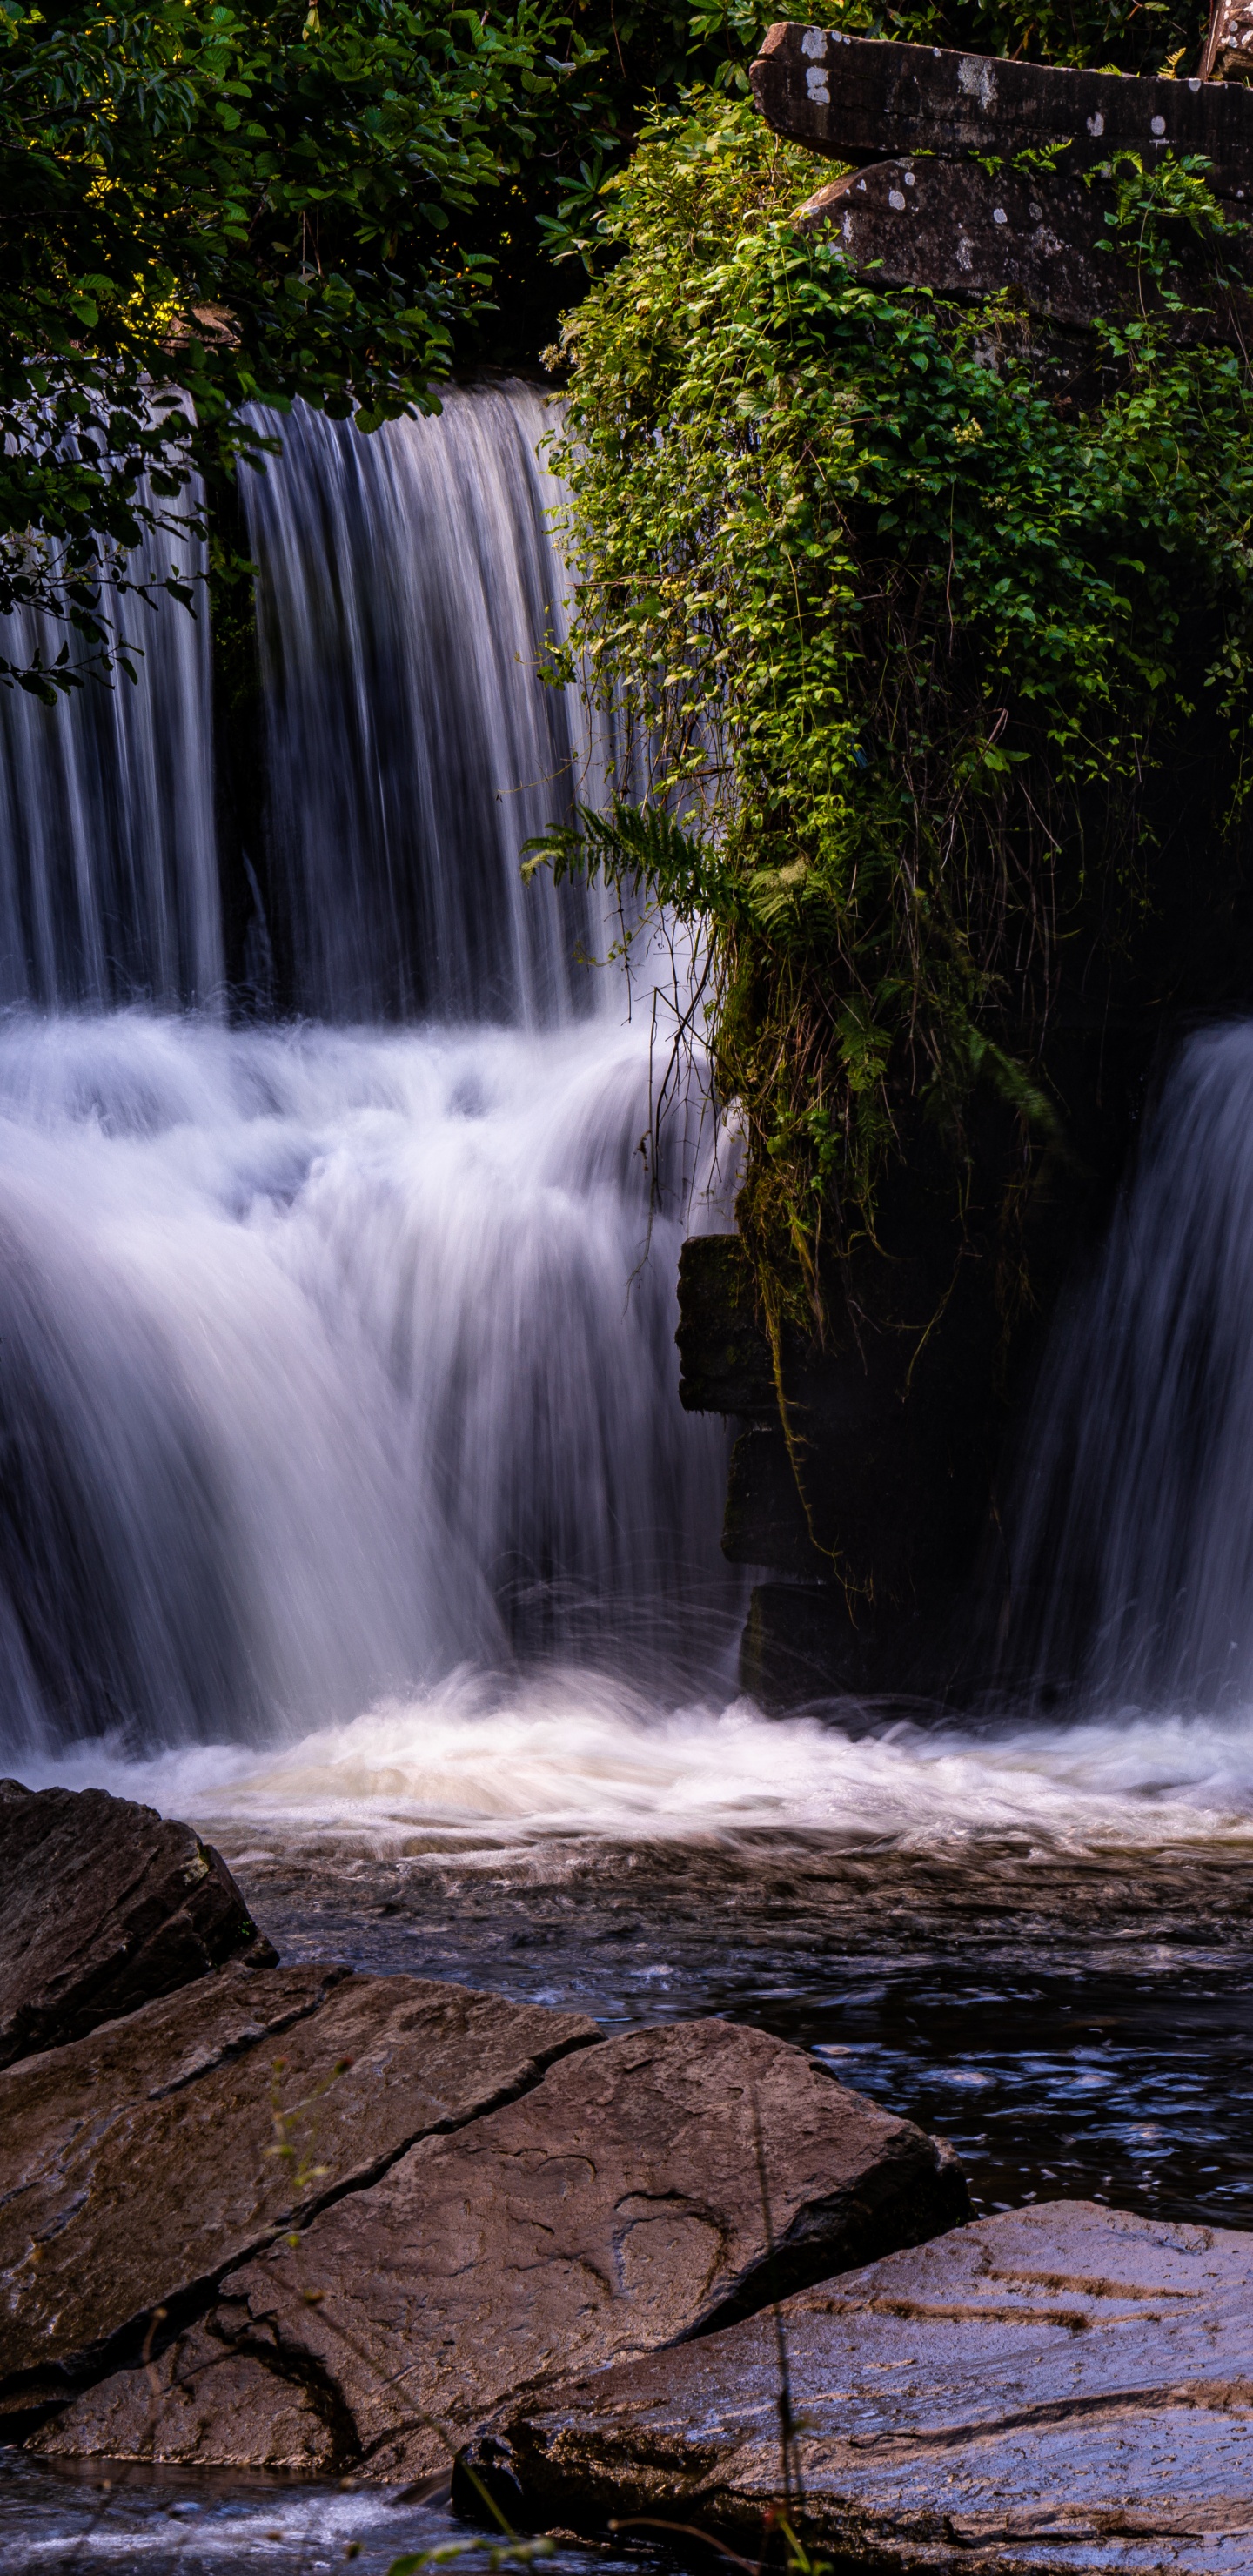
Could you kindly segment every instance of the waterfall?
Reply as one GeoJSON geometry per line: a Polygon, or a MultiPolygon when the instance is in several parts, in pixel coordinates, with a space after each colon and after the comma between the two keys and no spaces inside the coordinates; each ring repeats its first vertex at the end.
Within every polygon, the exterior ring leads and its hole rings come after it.
{"type": "Polygon", "coordinates": [[[446,395],[441,422],[401,422],[372,439],[302,408],[285,424],[283,465],[244,484],[250,543],[259,565],[269,791],[270,949],[284,960],[297,1007],[323,1017],[374,1019],[428,1013],[546,1025],[590,1004],[587,974],[575,960],[593,937],[584,900],[574,890],[526,889],[517,864],[520,844],[564,810],[572,792],[580,726],[565,692],[529,679],[540,640],[565,634],[544,524],[558,491],[535,453],[553,425],[540,398],[520,388],[446,395]]]}
{"type": "Polygon", "coordinates": [[[550,489],[533,453],[543,409],[524,388],[451,394],[441,418],[396,424],[371,440],[298,411],[249,508],[258,563],[272,851],[255,930],[291,956],[301,1017],[231,1023],[186,964],[166,970],[144,876],[117,870],[117,850],[164,850],[180,900],[204,887],[179,832],[185,814],[212,815],[213,774],[203,628],[170,602],[154,617],[140,691],[117,703],[107,741],[95,710],[0,707],[11,793],[0,862],[6,884],[30,887],[35,846],[64,914],[66,870],[43,813],[49,775],[79,778],[73,883],[109,928],[99,980],[27,968],[0,1023],[0,1725],[5,1759],[87,1738],[132,1751],[213,1740],[260,1743],[337,1721],[457,1671],[502,1672],[573,1657],[655,1675],[703,1652],[733,1596],[717,1544],[726,1448],[717,1425],[681,1413],[673,1339],[678,1244],[710,1178],[711,1140],[698,1092],[649,1143],[654,1030],[618,972],[580,962],[597,931],[587,902],[519,879],[519,842],[565,809],[579,738],[568,698],[536,679],[535,640],[560,617],[560,580],[544,526],[550,489]],[[139,798],[129,761],[139,738],[154,746],[139,798]],[[31,723],[45,751],[23,774],[20,742],[31,723]],[[97,772],[80,749],[94,722],[97,772]]]}
{"type": "MultiPolygon", "coordinates": [[[[136,685],[120,675],[112,687],[91,679],[54,709],[16,690],[0,696],[0,1004],[109,1005],[146,997],[165,1009],[217,1000],[223,972],[210,742],[210,651],[203,587],[195,618],[159,594],[155,606],[126,594],[117,611],[122,632],[140,650],[136,685]]],[[[139,549],[136,577],[157,580],[172,568],[195,587],[205,572],[205,547],[191,540],[150,534],[139,549]]],[[[10,619],[6,653],[13,661],[55,660],[65,638],[50,621],[26,613],[10,619]]]]}
{"type": "Polygon", "coordinates": [[[1253,1034],[1245,1022],[1195,1034],[1184,1046],[1159,1099],[1095,1274],[1074,1292],[1058,1323],[1025,1446],[1027,1462],[1010,1519],[1012,1588],[1008,1660],[1017,1675],[1039,1687],[1062,1688],[1085,1705],[1214,1710],[1253,1694],[1253,1034]]]}

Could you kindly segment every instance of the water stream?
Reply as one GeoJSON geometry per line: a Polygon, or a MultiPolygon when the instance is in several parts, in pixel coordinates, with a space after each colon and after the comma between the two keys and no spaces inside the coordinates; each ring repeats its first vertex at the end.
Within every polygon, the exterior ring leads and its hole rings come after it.
{"type": "Polygon", "coordinates": [[[1028,1436],[1014,1513],[1011,1660],[1034,1680],[1090,1705],[1125,1705],[1201,1712],[1249,1706],[1253,1692],[1253,1029],[1236,1021],[1196,1033],[1182,1046],[1148,1121],[1136,1166],[1091,1279],[1076,1282],[1058,1326],[1028,1436]]]}
{"type": "MultiPolygon", "coordinates": [[[[96,1782],[190,1817],[219,1842],[283,1952],[454,1977],[593,2011],[611,2028],[692,2011],[736,2012],[821,2051],[841,2074],[959,2139],[981,2207],[1071,2190],[1151,2211],[1249,2225],[1248,2106],[1253,2097],[1253,1730],[1253,1483],[1246,1466],[1253,1369],[1253,1031],[1205,1033],[1183,1055],[1103,1264],[1059,1338],[1017,1520],[1018,1662],[1050,1685],[1053,1705],[965,1724],[837,1706],[773,1722],[735,1692],[741,1587],[719,1554],[726,1433],[677,1405],[675,1266],[684,1231],[725,1221],[734,1168],[697,1079],[655,1138],[650,1113],[668,1025],[647,971],[589,965],[608,934],[587,898],[520,881],[517,850],[598,768],[576,701],[536,677],[536,638],[562,629],[538,398],[501,385],[453,393],[440,419],[395,425],[373,441],[298,411],[281,459],[248,494],[265,684],[268,866],[253,873],[246,992],[224,989],[206,628],[169,603],[156,615],[138,691],[0,711],[0,1762],[32,1784],[96,1782]]],[[[109,2497],[4,2458],[0,2571],[137,2558],[158,2569],[331,2567],[359,2539],[365,2568],[432,2534],[430,2513],[384,2499],[141,2482],[109,2497]]]]}
{"type": "MultiPolygon", "coordinates": [[[[221,990],[223,962],[212,777],[210,644],[203,602],[195,618],[158,594],[155,607],[130,596],[123,601],[122,632],[139,647],[138,678],[110,688],[89,684],[51,711],[20,691],[6,692],[0,727],[0,1008],[28,1001],[45,1008],[110,1008],[144,996],[163,1009],[212,1004],[221,990]]],[[[193,584],[206,568],[203,546],[153,534],[140,549],[137,577],[158,579],[171,568],[193,584]]],[[[9,658],[55,661],[63,640],[48,622],[26,614],[14,619],[9,658]]]]}

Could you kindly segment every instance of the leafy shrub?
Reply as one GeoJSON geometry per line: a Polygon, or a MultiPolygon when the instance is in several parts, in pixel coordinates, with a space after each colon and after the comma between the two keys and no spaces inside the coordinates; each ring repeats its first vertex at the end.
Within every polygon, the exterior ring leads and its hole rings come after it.
{"type": "MultiPolygon", "coordinates": [[[[1021,1179],[1059,1131],[1047,1051],[1062,968],[1133,950],[1152,898],[1153,782],[1200,711],[1218,726],[1223,756],[1208,778],[1218,825],[1240,799],[1253,605],[1253,412],[1245,360],[1227,348],[1180,344],[1171,316],[1092,334],[1087,355],[1030,327],[1007,297],[973,310],[855,275],[832,237],[797,232],[792,210],[832,168],[778,141],[744,105],[708,92],[652,124],[628,169],[605,189],[608,265],[565,328],[568,409],[558,459],[569,482],[574,625],[565,667],[623,717],[626,746],[609,817],[582,812],[533,859],[642,879],[703,941],[712,1055],[723,1100],[738,1104],[749,1152],[740,1216],[772,1310],[824,1318],[824,1266],[873,1233],[880,1175],[907,1122],[923,1117],[942,1135],[961,1199],[976,1094],[998,1094],[1018,1122],[1021,1179]]],[[[1221,259],[1224,220],[1195,167],[1151,183],[1125,165],[1106,219],[1161,276],[1165,222],[1201,226],[1221,259]]]]}

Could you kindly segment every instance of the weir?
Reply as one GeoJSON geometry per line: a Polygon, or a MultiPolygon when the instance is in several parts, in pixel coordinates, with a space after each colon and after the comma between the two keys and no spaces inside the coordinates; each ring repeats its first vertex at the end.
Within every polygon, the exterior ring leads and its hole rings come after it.
{"type": "MultiPolygon", "coordinates": [[[[750,1415],[750,1458],[781,1453],[766,1525],[739,1446],[725,1531],[727,1418],[682,1410],[673,1337],[681,1240],[708,1230],[717,1263],[731,1207],[699,1084],[652,1131],[666,1039],[618,969],[589,963],[615,936],[584,889],[521,881],[520,844],[596,788],[606,745],[588,741],[578,695],[541,679],[536,648],[564,633],[542,401],[522,384],[450,390],[439,418],[397,423],[371,439],[297,407],[277,458],[242,490],[258,578],[261,760],[252,839],[218,849],[213,685],[206,607],[145,609],[140,683],[87,688],[53,711],[11,693],[0,713],[0,1707],[7,1760],[86,1739],[129,1754],[206,1741],[257,1743],[347,1721],[458,1674],[457,1690],[543,1663],[612,1670],[655,1707],[693,1676],[726,1695],[748,1584],[773,1566],[793,1588],[759,1583],[742,1672],[767,1703],[876,1686],[864,1612],[850,1648],[789,1664],[765,1612],[831,1620],[832,1580],[796,1504],[762,1343],[759,1393],[688,1376],[684,1399],[750,1415]],[[242,889],[244,978],[228,985],[225,916],[242,889]],[[794,1562],[776,1553],[785,1505],[799,1529],[794,1562]]],[[[1192,1039],[1170,1081],[1100,1266],[1063,1311],[1001,1531],[1009,1583],[964,1668],[1016,1702],[1215,1708],[1253,1688],[1253,1535],[1244,1476],[1250,1395],[1244,1135],[1253,1046],[1239,1025],[1192,1039]]],[[[815,1397],[808,1446],[857,1517],[863,1437],[845,1399],[833,1430],[815,1397]]],[[[896,1519],[933,1511],[933,1468],[908,1452],[896,1519]]],[[[962,1577],[943,1562],[925,1613],[941,1631],[962,1577]]],[[[959,1525],[954,1479],[935,1545],[959,1525]]]]}
{"type": "Polygon", "coordinates": [[[252,985],[242,999],[223,988],[207,624],[168,600],[149,621],[139,688],[89,689],[56,711],[11,697],[0,710],[7,801],[0,852],[10,1016],[0,1027],[0,1686],[5,1758],[87,1736],[135,1749],[338,1721],[457,1668],[508,1668],[518,1656],[623,1653],[671,1667],[731,1596],[716,1545],[725,1449],[720,1430],[680,1412],[673,1335],[677,1246],[712,1159],[698,1101],[649,1146],[652,1031],[618,974],[588,967],[601,930],[584,898],[520,882],[519,845],[568,800],[578,710],[535,676],[536,641],[560,616],[560,572],[545,529],[553,487],[535,458],[543,407],[521,388],[449,393],[441,418],[396,424],[373,439],[297,411],[281,456],[246,494],[257,557],[265,698],[267,849],[250,854],[252,985]]]}

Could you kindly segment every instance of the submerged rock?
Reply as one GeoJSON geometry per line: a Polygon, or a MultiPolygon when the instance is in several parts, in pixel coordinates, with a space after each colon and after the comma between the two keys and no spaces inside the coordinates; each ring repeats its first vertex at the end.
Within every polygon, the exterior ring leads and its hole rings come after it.
{"type": "Polygon", "coordinates": [[[803,2281],[825,2276],[887,2244],[919,2241],[966,2213],[966,2186],[956,2159],[933,2138],[838,2085],[804,2053],[756,2031],[706,2020],[614,2039],[555,2066],[527,2096],[445,2138],[429,2138],[402,2157],[374,2187],[342,2199],[300,2235],[231,2274],[196,2340],[175,2348],[158,2391],[134,2370],[83,2396],[37,2443],[46,2452],[281,2466],[291,2437],[291,2382],[316,2390],[337,2464],[380,2479],[440,2477],[468,2432],[516,2392],[696,2334],[803,2281]],[[236,2366],[216,2411],[214,2362],[230,2353],[236,2366]]]}
{"type": "Polygon", "coordinates": [[[372,1978],[311,1964],[256,1971],[237,1963],[77,2042],[0,2074],[0,2118],[6,2186],[0,2205],[0,2408],[11,2412],[67,2393],[67,2384],[107,2362],[121,2337],[136,2359],[154,2311],[206,2300],[220,2274],[346,2189],[370,2181],[417,2138],[455,2127],[535,2082],[553,2059],[600,2036],[590,2021],[406,1976],[372,1978]]]}
{"type": "MultiPolygon", "coordinates": [[[[1037,2576],[1117,2569],[1127,2576],[1248,2576],[1253,2560],[1253,2234],[1160,2224],[1086,2203],[1054,2203],[978,2222],[792,2299],[781,2308],[796,2434],[787,2481],[800,2534],[845,2566],[1037,2576]]],[[[510,2411],[466,2452],[465,2464],[529,2519],[596,2528],[637,2515],[673,2519],[732,2538],[756,2557],[766,2512],[784,2502],[775,2321],[761,2317],[689,2346],[553,2390],[510,2411]]]]}
{"type": "Polygon", "coordinates": [[[70,2040],[202,1977],[239,1953],[272,1966],[276,1953],[259,1933],[224,1862],[189,1826],[98,1790],[32,1792],[11,1779],[0,1781],[0,2067],[70,2040]]]}

